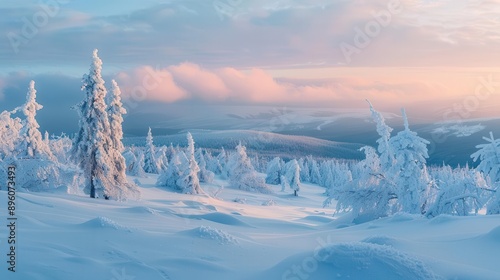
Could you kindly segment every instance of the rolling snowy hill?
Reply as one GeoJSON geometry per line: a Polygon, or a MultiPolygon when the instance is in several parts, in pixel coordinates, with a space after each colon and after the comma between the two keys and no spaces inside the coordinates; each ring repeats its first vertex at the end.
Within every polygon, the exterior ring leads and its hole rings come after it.
{"type": "MultiPolygon", "coordinates": [[[[274,186],[275,194],[257,194],[226,188],[227,181],[216,180],[214,184],[203,184],[206,195],[185,195],[154,187],[156,176],[152,175],[148,178],[140,178],[142,197],[140,201],[115,202],[59,193],[18,193],[18,255],[17,272],[8,272],[4,261],[0,270],[0,279],[19,280],[105,280],[146,279],[150,280],[183,279],[215,279],[219,280],[250,279],[442,279],[500,279],[497,256],[500,249],[500,219],[499,215],[469,217],[440,216],[430,220],[414,215],[401,214],[358,225],[348,223],[349,217],[340,215],[334,216],[331,208],[320,208],[324,199],[324,189],[314,185],[304,184],[299,197],[294,197],[288,189],[286,193],[279,192],[279,186],[274,186]]],[[[6,237],[7,227],[1,226],[0,235],[6,237]]],[[[5,253],[7,243],[2,240],[0,250],[5,253]]],[[[2,189],[0,199],[5,202],[7,193],[2,189]]]]}

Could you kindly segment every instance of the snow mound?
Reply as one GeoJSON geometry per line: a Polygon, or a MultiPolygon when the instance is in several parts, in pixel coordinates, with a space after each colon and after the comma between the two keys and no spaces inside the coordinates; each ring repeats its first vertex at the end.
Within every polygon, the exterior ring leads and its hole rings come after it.
{"type": "Polygon", "coordinates": [[[426,267],[424,263],[417,259],[401,252],[389,246],[365,243],[344,243],[326,247],[319,252],[318,256],[326,256],[322,262],[335,268],[337,278],[366,279],[439,279],[436,275],[426,267]]]}
{"type": "Polygon", "coordinates": [[[204,239],[214,240],[223,245],[233,244],[237,244],[238,243],[237,239],[228,233],[224,231],[208,226],[201,226],[188,231],[187,231],[190,235],[196,237],[204,239]]]}
{"type": "Polygon", "coordinates": [[[397,239],[387,236],[383,235],[379,235],[377,236],[372,236],[364,239],[362,242],[367,243],[373,244],[380,245],[392,246],[393,247],[400,243],[397,239]]]}
{"type": "Polygon", "coordinates": [[[80,226],[91,229],[100,229],[98,228],[107,229],[111,229],[124,231],[131,232],[131,229],[120,224],[108,218],[104,217],[97,217],[81,224],[80,225],[80,226]]]}
{"type": "Polygon", "coordinates": [[[334,221],[334,219],[326,216],[310,215],[303,218],[302,219],[302,220],[318,222],[325,223],[329,223],[333,221],[334,221]]]}
{"type": "Polygon", "coordinates": [[[217,209],[215,206],[202,203],[201,202],[193,201],[185,200],[187,201],[182,201],[182,203],[180,204],[192,209],[200,210],[217,211],[217,209]]]}
{"type": "Polygon", "coordinates": [[[223,213],[218,212],[216,213],[211,213],[199,215],[191,215],[188,217],[198,219],[202,219],[210,221],[221,224],[233,226],[242,226],[249,227],[250,225],[230,215],[223,213]]]}
{"type": "Polygon", "coordinates": [[[357,242],[328,245],[319,250],[307,253],[300,254],[287,258],[280,263],[263,274],[257,276],[269,276],[265,279],[311,279],[320,280],[343,279],[374,279],[393,280],[406,279],[419,280],[442,279],[427,268],[425,264],[421,261],[389,246],[357,242]]]}
{"type": "Polygon", "coordinates": [[[438,216],[433,218],[429,221],[429,224],[436,225],[446,224],[456,220],[456,217],[451,215],[446,214],[442,214],[438,216]]]}
{"type": "Polygon", "coordinates": [[[152,214],[156,215],[160,213],[161,211],[156,210],[149,207],[139,206],[138,207],[134,207],[128,208],[125,209],[124,212],[136,214],[152,214]]]}

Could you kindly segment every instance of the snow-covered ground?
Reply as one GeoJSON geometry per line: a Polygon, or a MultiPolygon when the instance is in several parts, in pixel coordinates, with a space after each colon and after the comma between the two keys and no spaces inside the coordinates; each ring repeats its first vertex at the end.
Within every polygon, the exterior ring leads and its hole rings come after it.
{"type": "MultiPolygon", "coordinates": [[[[226,181],[217,180],[212,184],[202,184],[207,195],[186,195],[155,187],[156,176],[152,175],[148,178],[128,178],[141,181],[141,201],[116,202],[58,193],[17,193],[17,261],[15,273],[8,272],[6,260],[7,245],[4,239],[0,240],[0,251],[3,255],[0,267],[0,279],[61,280],[190,279],[415,279],[500,279],[498,256],[500,249],[500,219],[499,215],[464,217],[442,216],[432,219],[411,215],[401,214],[358,225],[349,224],[349,217],[340,215],[333,216],[333,208],[322,208],[324,188],[304,183],[298,198],[289,192],[280,192],[281,187],[273,186],[275,194],[259,194],[224,188],[226,181]]],[[[2,214],[3,225],[0,229],[0,236],[7,236],[6,215],[2,214]]],[[[7,194],[3,189],[0,193],[0,201],[7,201],[7,194]]]]}

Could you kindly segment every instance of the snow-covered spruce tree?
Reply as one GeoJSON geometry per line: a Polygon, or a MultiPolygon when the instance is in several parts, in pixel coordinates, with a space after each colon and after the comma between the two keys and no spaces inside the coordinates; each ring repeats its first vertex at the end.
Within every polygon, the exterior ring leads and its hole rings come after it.
{"type": "Polygon", "coordinates": [[[208,170],[207,167],[207,163],[205,159],[205,155],[203,149],[201,148],[197,148],[195,154],[195,159],[198,164],[200,170],[198,176],[199,174],[199,178],[200,182],[211,183],[213,182],[215,175],[213,172],[208,170]]]}
{"type": "Polygon", "coordinates": [[[123,185],[115,180],[116,169],[113,157],[114,151],[114,145],[110,134],[112,134],[105,100],[107,92],[102,77],[102,62],[98,55],[98,51],[94,49],[93,56],[93,60],[90,67],[89,73],[83,76],[83,83],[82,90],[85,95],[84,100],[76,106],[80,117],[79,126],[79,131],[74,139],[71,155],[72,159],[82,170],[86,181],[84,190],[93,198],[101,198],[121,200],[131,196],[135,196],[138,192],[137,186],[130,184],[123,185]]]}
{"type": "Polygon", "coordinates": [[[286,177],[289,183],[290,188],[294,191],[294,195],[297,196],[301,186],[300,177],[300,168],[298,163],[296,159],[292,159],[294,160],[289,161],[286,166],[286,177]]]}
{"type": "Polygon", "coordinates": [[[382,114],[375,110],[371,103],[367,100],[368,104],[369,104],[372,117],[376,124],[376,128],[377,132],[381,138],[377,140],[378,145],[378,149],[382,172],[383,173],[390,170],[393,164],[394,156],[389,142],[391,137],[391,133],[393,129],[385,124],[385,119],[382,114]]]}
{"type": "Polygon", "coordinates": [[[321,181],[320,181],[319,185],[328,189],[328,188],[333,187],[334,183],[333,168],[334,163],[330,160],[326,161],[322,161],[319,167],[320,172],[322,175],[321,181]]]}
{"type": "Polygon", "coordinates": [[[200,185],[198,174],[200,170],[195,158],[195,154],[194,141],[191,134],[188,132],[187,134],[188,146],[186,150],[186,156],[180,158],[181,164],[179,168],[181,172],[180,178],[177,180],[177,184],[183,193],[190,194],[197,194],[204,193],[200,185]]]}
{"type": "Polygon", "coordinates": [[[113,145],[114,149],[120,153],[124,151],[124,147],[122,142],[123,138],[123,131],[122,127],[123,121],[123,115],[127,114],[126,110],[123,106],[121,99],[121,91],[116,81],[112,79],[111,83],[112,83],[110,102],[107,110],[109,116],[111,133],[111,138],[113,145]]]}
{"type": "Polygon", "coordinates": [[[328,187],[326,191],[327,196],[331,192],[338,188],[340,188],[347,184],[349,184],[353,181],[351,169],[347,163],[343,163],[336,161],[331,161],[330,165],[331,167],[331,173],[332,181],[328,187]]]}
{"type": "Polygon", "coordinates": [[[284,175],[283,168],[284,163],[282,159],[278,157],[276,157],[268,163],[266,173],[266,178],[265,180],[267,184],[281,185],[281,176],[284,175]]]}
{"type": "MultiPolygon", "coordinates": [[[[183,152],[172,154],[167,169],[161,173],[157,180],[156,185],[160,187],[166,187],[178,191],[182,191],[177,183],[182,173],[180,169],[181,164],[180,157],[186,158],[185,154],[183,152]]],[[[187,163],[187,159],[185,160],[187,163]]]]}
{"type": "Polygon", "coordinates": [[[236,148],[236,152],[231,154],[227,164],[227,169],[229,172],[229,185],[233,188],[248,191],[264,193],[272,193],[271,189],[265,184],[265,180],[259,176],[253,167],[248,157],[246,152],[246,148],[240,144],[236,148]]]}
{"type": "Polygon", "coordinates": [[[229,171],[227,166],[228,162],[228,157],[227,153],[223,147],[222,147],[220,152],[217,157],[217,159],[222,169],[221,176],[224,180],[225,179],[229,178],[229,171]]]}
{"type": "Polygon", "coordinates": [[[500,139],[495,139],[492,132],[490,132],[490,138],[484,137],[482,138],[489,143],[477,145],[478,151],[471,155],[474,161],[474,162],[481,161],[477,167],[478,170],[484,173],[488,176],[495,182],[500,182],[500,139]]]}
{"type": "Polygon", "coordinates": [[[209,153],[209,157],[207,157],[207,169],[217,175],[221,175],[224,169],[220,163],[218,157],[215,157],[210,154],[209,153]]]}
{"type": "Polygon", "coordinates": [[[359,150],[365,153],[365,159],[360,162],[356,166],[355,171],[356,169],[357,174],[353,174],[357,179],[362,180],[368,180],[372,177],[382,177],[380,171],[381,167],[380,164],[380,160],[376,150],[372,147],[368,146],[364,146],[359,150]]]}
{"type": "Polygon", "coordinates": [[[43,139],[39,129],[39,125],[36,119],[36,112],[44,107],[36,102],[36,95],[35,82],[30,80],[26,102],[22,108],[25,117],[22,128],[20,132],[20,141],[16,147],[16,157],[19,159],[29,159],[56,160],[49,147],[43,139]]]}
{"type": "Polygon", "coordinates": [[[143,169],[144,161],[144,154],[141,150],[134,147],[130,147],[125,150],[126,151],[122,154],[125,159],[126,165],[126,174],[143,178],[147,177],[146,173],[143,169]]]}
{"type": "Polygon", "coordinates": [[[55,158],[46,142],[43,140],[42,135],[38,129],[39,126],[36,120],[36,112],[43,107],[36,102],[36,93],[34,80],[29,85],[26,102],[21,108],[25,117],[22,123],[22,127],[19,133],[19,140],[16,145],[11,157],[9,161],[17,165],[17,175],[16,187],[23,188],[32,191],[42,191],[57,188],[62,185],[61,181],[60,170],[55,158]]]}
{"type": "Polygon", "coordinates": [[[380,160],[375,149],[368,146],[359,149],[365,153],[365,159],[359,162],[351,169],[355,171],[354,177],[349,169],[344,166],[341,168],[335,168],[335,177],[338,182],[332,187],[327,189],[326,193],[328,197],[324,203],[325,207],[330,205],[333,200],[337,200],[336,208],[339,213],[350,211],[355,222],[362,222],[384,217],[392,213],[391,207],[397,200],[397,196],[393,182],[385,177],[381,172],[380,160]]]}
{"type": "Polygon", "coordinates": [[[493,195],[487,206],[487,214],[500,214],[500,145],[500,139],[495,139],[492,132],[490,132],[490,138],[484,137],[483,139],[489,143],[481,144],[476,146],[479,150],[474,153],[471,156],[475,162],[481,160],[476,169],[488,176],[491,180],[493,185],[493,189],[491,192],[493,195]]]}
{"type": "MultiPolygon", "coordinates": [[[[127,165],[124,156],[123,158],[124,146],[122,142],[123,138],[123,115],[127,113],[126,109],[123,106],[121,99],[121,91],[115,80],[112,80],[111,96],[109,98],[110,102],[107,110],[110,123],[111,139],[113,145],[109,155],[113,161],[112,176],[115,185],[120,187],[120,192],[127,193],[128,196],[138,198],[139,196],[139,192],[136,185],[128,182],[126,176],[127,165]]],[[[119,193],[114,196],[120,196],[119,193]]]]}
{"type": "Polygon", "coordinates": [[[264,159],[259,157],[260,156],[256,154],[255,156],[251,158],[251,160],[252,164],[257,172],[261,173],[265,173],[267,168],[267,160],[264,159]]]}
{"type": "Polygon", "coordinates": [[[48,141],[47,142],[50,148],[50,149],[55,157],[57,162],[58,162],[65,165],[71,164],[71,163],[68,158],[68,154],[70,153],[72,146],[72,141],[68,136],[63,133],[59,136],[55,136],[49,137],[48,141]]]}
{"type": "Polygon", "coordinates": [[[167,157],[169,163],[170,160],[176,153],[177,152],[173,146],[173,145],[171,142],[170,144],[165,152],[166,157],[167,157]]]}
{"type": "Polygon", "coordinates": [[[393,182],[395,183],[399,206],[403,212],[414,214],[425,214],[429,206],[428,200],[431,196],[430,181],[426,167],[426,160],[428,156],[427,146],[430,142],[418,136],[417,133],[410,130],[406,113],[402,108],[402,113],[404,121],[404,130],[399,132],[397,135],[390,139],[390,148],[395,158],[394,163],[392,168],[394,177],[393,182]]]}
{"type": "Polygon", "coordinates": [[[17,110],[11,111],[4,111],[0,113],[0,159],[3,159],[9,156],[11,157],[16,145],[20,140],[19,137],[19,133],[23,125],[21,119],[17,118],[12,118],[11,115],[16,113],[19,108],[15,109],[17,110]]]}
{"type": "Polygon", "coordinates": [[[299,163],[301,180],[303,182],[309,182],[311,181],[310,177],[310,173],[309,166],[304,158],[300,158],[298,162],[299,163]]]}
{"type": "Polygon", "coordinates": [[[449,166],[437,168],[433,168],[430,172],[438,192],[433,200],[426,214],[427,217],[434,217],[443,214],[466,216],[473,214],[477,214],[483,207],[487,198],[486,194],[489,192],[489,187],[487,182],[482,173],[473,169],[465,168],[461,168],[453,169],[449,166]]]}
{"type": "Polygon", "coordinates": [[[168,160],[167,155],[168,147],[166,146],[162,146],[158,149],[157,150],[156,155],[157,167],[158,165],[160,169],[159,170],[160,173],[166,170],[168,166],[168,160]]]}
{"type": "Polygon", "coordinates": [[[347,164],[344,164],[336,162],[332,162],[330,166],[331,166],[331,172],[330,170],[332,181],[328,187],[325,193],[328,197],[333,197],[337,189],[345,189],[345,185],[350,185],[353,180],[351,171],[347,164]]]}
{"type": "Polygon", "coordinates": [[[282,188],[281,187],[281,192],[285,192],[286,190],[286,189],[290,188],[290,184],[289,184],[288,180],[285,175],[281,175],[280,178],[280,184],[282,188]]]}
{"type": "Polygon", "coordinates": [[[322,176],[320,172],[319,166],[316,160],[312,159],[312,157],[308,157],[309,168],[311,173],[310,176],[310,182],[314,184],[320,184],[322,180],[322,176]]]}
{"type": "Polygon", "coordinates": [[[157,162],[156,157],[156,151],[155,147],[153,143],[153,138],[151,130],[151,128],[149,128],[147,133],[145,149],[144,154],[144,164],[143,168],[146,173],[157,174],[158,174],[160,169],[157,162]]]}

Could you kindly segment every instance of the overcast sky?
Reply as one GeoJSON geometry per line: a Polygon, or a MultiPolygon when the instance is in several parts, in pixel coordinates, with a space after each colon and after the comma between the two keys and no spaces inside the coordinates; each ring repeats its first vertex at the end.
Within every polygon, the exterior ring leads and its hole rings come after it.
{"type": "Polygon", "coordinates": [[[215,0],[163,0],[119,1],[22,0],[0,2],[0,110],[11,109],[23,103],[30,78],[36,80],[40,104],[45,105],[45,121],[70,125],[77,116],[67,108],[82,99],[80,78],[88,70],[93,48],[99,49],[108,86],[113,78],[117,80],[126,98],[137,103],[152,101],[165,104],[186,103],[226,105],[272,105],[359,108],[366,107],[365,99],[370,99],[374,105],[384,110],[397,112],[401,106],[407,107],[410,116],[427,121],[438,121],[446,118],[499,117],[500,99],[500,0],[215,0]]]}

